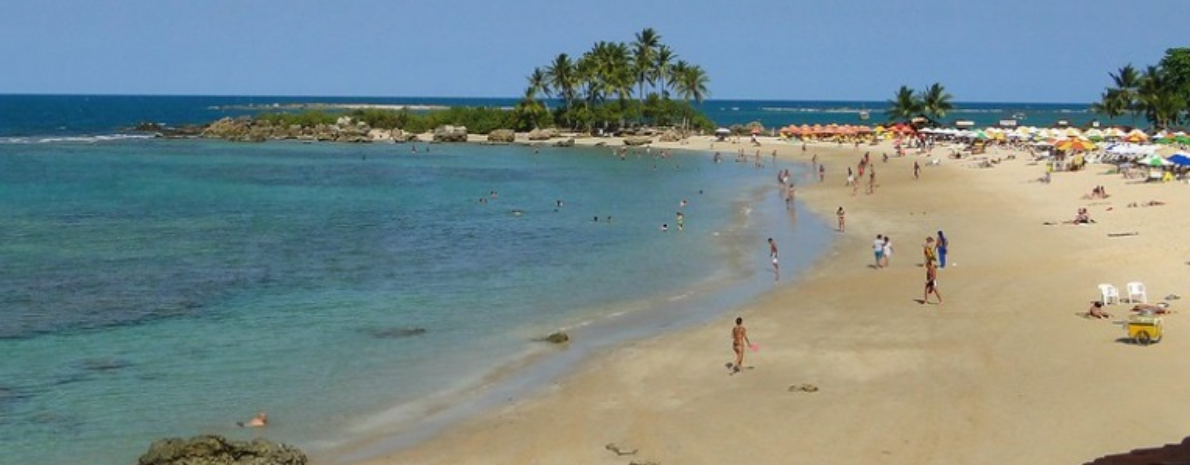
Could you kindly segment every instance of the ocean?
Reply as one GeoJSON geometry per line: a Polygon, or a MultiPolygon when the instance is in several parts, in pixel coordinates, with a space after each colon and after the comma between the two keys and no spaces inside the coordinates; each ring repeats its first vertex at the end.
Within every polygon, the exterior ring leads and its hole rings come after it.
{"type": "Polygon", "coordinates": [[[797,181],[806,183],[805,167],[790,163],[713,163],[711,153],[694,151],[665,158],[638,150],[622,160],[608,148],[543,148],[442,144],[373,144],[231,143],[222,141],[154,139],[124,131],[136,122],[195,123],[245,110],[229,109],[277,99],[241,97],[0,96],[0,377],[0,464],[129,464],[158,438],[213,433],[238,438],[264,437],[295,444],[318,457],[331,457],[359,439],[385,438],[371,448],[405,445],[508,397],[527,395],[595,351],[622,341],[718,320],[729,327],[733,309],[794,278],[827,248],[834,232],[818,217],[787,212],[775,182],[778,169],[791,169],[797,181]],[[775,284],[768,259],[767,236],[782,244],[783,279],[775,284]],[[245,430],[233,423],[267,410],[272,424],[265,430],[245,430]],[[565,350],[535,340],[561,328],[575,337],[565,350]],[[685,215],[684,230],[675,228],[678,211],[685,215]]]}

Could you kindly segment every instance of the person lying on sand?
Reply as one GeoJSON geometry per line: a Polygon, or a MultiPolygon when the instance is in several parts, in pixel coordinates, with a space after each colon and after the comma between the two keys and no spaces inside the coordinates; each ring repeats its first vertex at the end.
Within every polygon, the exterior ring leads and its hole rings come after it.
{"type": "Polygon", "coordinates": [[[268,415],[264,412],[259,412],[256,416],[249,420],[245,422],[237,422],[237,425],[241,427],[263,427],[267,426],[268,422],[268,415]]]}
{"type": "Polygon", "coordinates": [[[1162,302],[1155,305],[1149,304],[1137,304],[1129,311],[1143,315],[1160,315],[1174,313],[1168,309],[1169,305],[1164,302],[1162,302]]]}
{"type": "Polygon", "coordinates": [[[1154,200],[1149,201],[1141,203],[1133,202],[1128,204],[1127,207],[1132,208],[1154,206],[1161,206],[1165,205],[1165,202],[1154,200]]]}
{"type": "Polygon", "coordinates": [[[1093,301],[1091,306],[1083,316],[1090,318],[1106,319],[1111,318],[1111,315],[1103,311],[1103,302],[1099,301],[1093,301]]]}

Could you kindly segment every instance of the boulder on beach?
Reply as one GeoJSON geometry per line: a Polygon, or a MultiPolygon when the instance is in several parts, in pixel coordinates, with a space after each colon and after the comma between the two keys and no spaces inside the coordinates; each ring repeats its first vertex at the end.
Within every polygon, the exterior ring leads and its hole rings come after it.
{"type": "Polygon", "coordinates": [[[529,132],[527,136],[530,141],[539,141],[548,140],[552,138],[557,137],[560,135],[559,131],[555,128],[536,128],[529,132]]]}
{"type": "Polygon", "coordinates": [[[555,142],[553,145],[557,147],[573,147],[575,144],[575,138],[568,138],[555,142]]]}
{"type": "Polygon", "coordinates": [[[468,134],[466,126],[443,125],[436,128],[433,132],[433,141],[438,142],[466,142],[468,139],[468,134]]]}
{"type": "Polygon", "coordinates": [[[562,331],[558,331],[544,338],[544,341],[556,344],[566,343],[570,341],[570,336],[566,332],[562,331]]]}
{"type": "Polygon", "coordinates": [[[623,141],[625,145],[630,146],[638,146],[650,144],[652,143],[652,138],[647,136],[633,136],[629,137],[625,137],[623,141]]]}
{"type": "Polygon", "coordinates": [[[217,435],[202,435],[188,439],[171,438],[155,441],[138,460],[138,465],[305,465],[308,460],[306,455],[295,447],[258,438],[251,441],[233,441],[217,435]]]}
{"type": "Polygon", "coordinates": [[[516,133],[512,130],[506,129],[497,129],[490,132],[487,137],[487,141],[493,143],[514,143],[516,133]]]}
{"type": "Polygon", "coordinates": [[[668,130],[660,135],[659,140],[661,142],[677,142],[681,140],[685,137],[681,131],[675,130],[668,130]]]}

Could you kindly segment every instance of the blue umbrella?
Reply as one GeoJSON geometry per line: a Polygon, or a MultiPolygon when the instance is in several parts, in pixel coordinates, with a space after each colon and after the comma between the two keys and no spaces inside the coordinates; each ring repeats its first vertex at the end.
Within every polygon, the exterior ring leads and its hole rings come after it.
{"type": "Polygon", "coordinates": [[[1181,153],[1177,153],[1167,158],[1168,161],[1176,165],[1181,166],[1190,166],[1190,157],[1185,154],[1181,153]]]}

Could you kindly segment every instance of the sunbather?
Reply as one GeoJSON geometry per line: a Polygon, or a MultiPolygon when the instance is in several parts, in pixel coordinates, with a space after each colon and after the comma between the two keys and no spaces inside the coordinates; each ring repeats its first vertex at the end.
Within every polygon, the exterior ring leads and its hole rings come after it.
{"type": "Polygon", "coordinates": [[[1111,318],[1111,315],[1107,313],[1102,310],[1103,302],[1099,301],[1093,301],[1091,306],[1083,316],[1090,318],[1091,317],[1100,319],[1104,319],[1111,318]]]}
{"type": "Polygon", "coordinates": [[[1168,309],[1169,305],[1164,302],[1162,302],[1155,305],[1142,303],[1143,304],[1137,304],[1129,311],[1143,315],[1159,315],[1172,313],[1172,311],[1168,309]]]}

